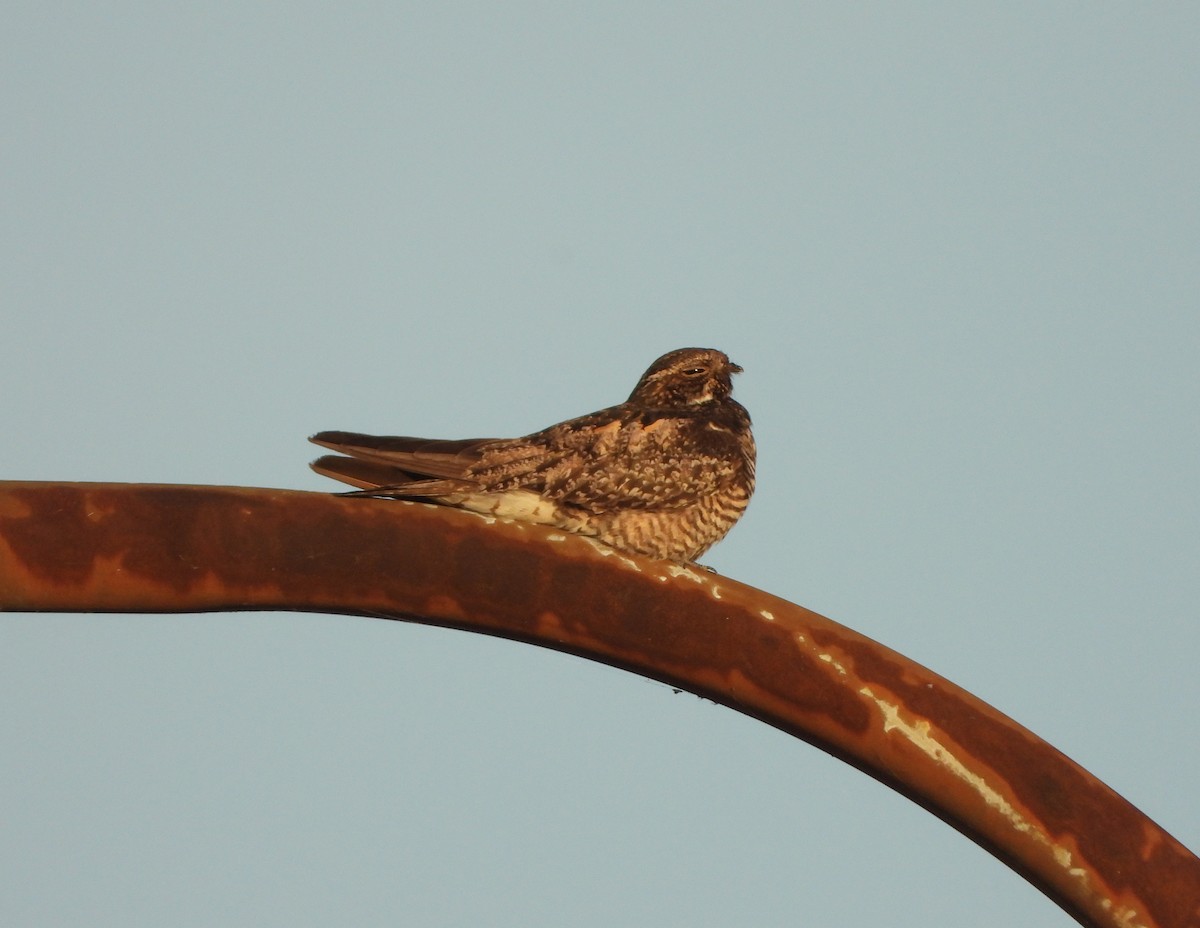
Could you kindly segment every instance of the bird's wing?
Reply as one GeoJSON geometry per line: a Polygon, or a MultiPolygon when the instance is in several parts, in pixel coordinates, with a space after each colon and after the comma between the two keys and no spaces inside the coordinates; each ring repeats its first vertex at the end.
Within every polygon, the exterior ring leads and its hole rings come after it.
{"type": "MultiPolygon", "coordinates": [[[[310,437],[310,441],[358,460],[387,466],[401,472],[398,476],[413,479],[413,475],[428,477],[456,479],[464,477],[472,466],[480,460],[483,447],[495,443],[494,439],[436,440],[397,436],[374,436],[351,432],[327,431],[310,437]]],[[[325,463],[332,455],[321,459],[325,463]]]]}
{"type": "Polygon", "coordinates": [[[687,506],[732,478],[731,458],[736,454],[736,439],[729,433],[699,431],[690,420],[616,407],[562,423],[525,438],[495,442],[486,447],[470,474],[486,490],[529,489],[561,503],[598,513],[616,509],[673,509],[687,506]]]}

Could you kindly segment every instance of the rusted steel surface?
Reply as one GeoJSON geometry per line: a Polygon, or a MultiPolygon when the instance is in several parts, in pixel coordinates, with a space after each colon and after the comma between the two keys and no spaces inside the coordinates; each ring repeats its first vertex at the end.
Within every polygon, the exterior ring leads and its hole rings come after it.
{"type": "Polygon", "coordinates": [[[727,578],[612,552],[580,537],[421,504],[289,491],[215,487],[0,482],[0,610],[186,612],[261,608],[362,614],[458,627],[542,645],[619,666],[706,696],[819,746],[910,797],[1012,866],[1086,926],[1200,926],[1200,860],[1102,782],[1007,717],[924,667],[815,613],[727,578]]]}

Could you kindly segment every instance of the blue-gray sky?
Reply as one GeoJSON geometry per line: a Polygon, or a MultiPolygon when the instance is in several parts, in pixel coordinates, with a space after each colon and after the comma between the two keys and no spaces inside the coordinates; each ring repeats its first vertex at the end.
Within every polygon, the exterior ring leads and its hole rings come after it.
{"type": "MultiPolygon", "coordinates": [[[[1113,786],[1193,849],[1200,848],[1198,464],[1200,8],[1189,4],[313,4],[46,4],[15,0],[0,38],[3,359],[0,478],[201,483],[332,489],[308,470],[307,434],[329,428],[451,437],[518,434],[621,400],[654,356],[683,344],[721,347],[746,368],[736,391],[756,419],[761,485],[744,522],[706,559],[721,572],[818,610],[927,664],[1027,725],[1113,786]]],[[[731,711],[609,667],[465,633],[334,616],[226,613],[201,616],[2,616],[0,624],[0,922],[16,926],[730,925],[1067,926],[1069,918],[1002,865],[908,801],[810,747],[731,711]]]]}

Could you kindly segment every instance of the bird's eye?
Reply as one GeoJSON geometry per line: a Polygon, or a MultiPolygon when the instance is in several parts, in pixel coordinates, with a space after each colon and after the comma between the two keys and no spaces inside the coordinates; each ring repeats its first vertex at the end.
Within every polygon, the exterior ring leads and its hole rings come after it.
{"type": "Polygon", "coordinates": [[[682,372],[684,376],[691,378],[699,377],[708,373],[707,368],[703,367],[694,367],[692,368],[686,369],[682,372]]]}

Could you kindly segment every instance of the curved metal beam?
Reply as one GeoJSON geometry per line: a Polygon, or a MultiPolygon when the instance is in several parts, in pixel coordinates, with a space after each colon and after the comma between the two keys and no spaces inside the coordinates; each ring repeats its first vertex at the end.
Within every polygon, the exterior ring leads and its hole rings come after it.
{"type": "Polygon", "coordinates": [[[558,649],[636,672],[694,692],[766,722],[826,750],[916,801],[1023,875],[1084,925],[1175,928],[1200,925],[1200,860],[1142,813],[1082,768],[989,705],[905,657],[804,608],[723,577],[615,552],[582,538],[436,506],[267,489],[145,485],[0,482],[0,611],[165,612],[266,609],[359,614],[457,627],[558,649]]]}

